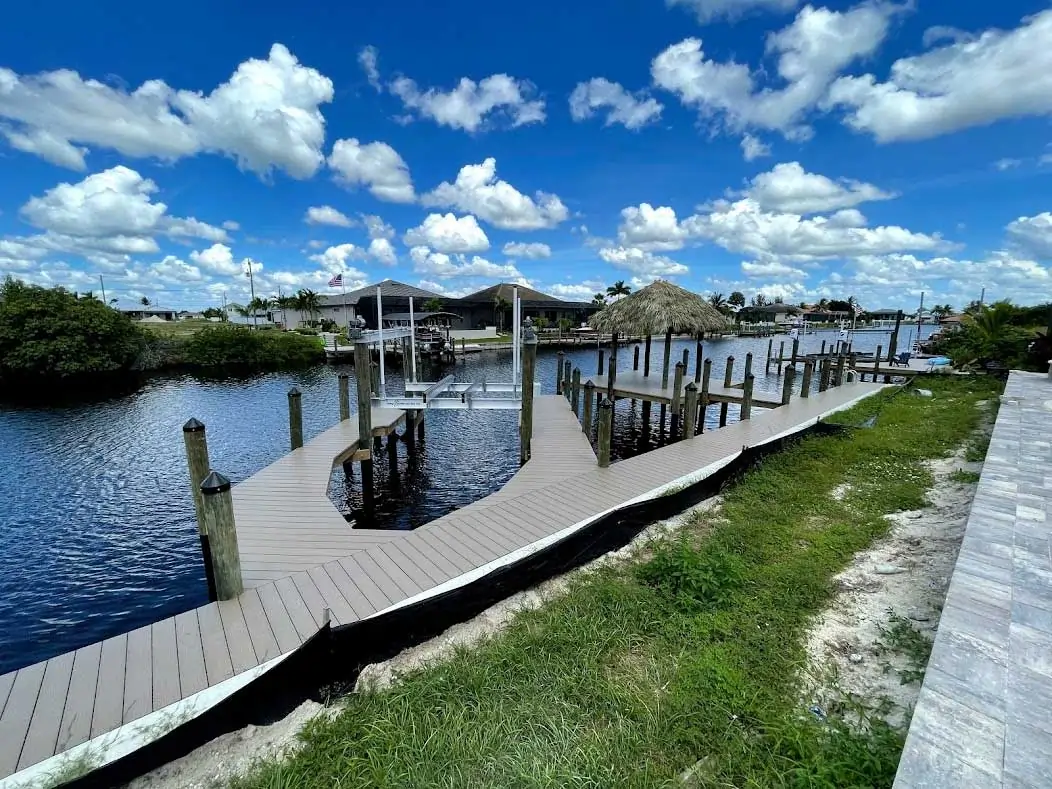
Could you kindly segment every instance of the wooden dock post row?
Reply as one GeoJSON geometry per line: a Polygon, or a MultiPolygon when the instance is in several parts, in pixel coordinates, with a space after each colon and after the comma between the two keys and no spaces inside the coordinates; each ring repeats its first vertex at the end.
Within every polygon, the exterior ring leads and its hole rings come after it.
{"type": "Polygon", "coordinates": [[[613,402],[608,398],[604,398],[599,405],[599,422],[598,427],[597,450],[598,467],[605,468],[610,465],[613,415],[613,402]]]}
{"type": "Polygon", "coordinates": [[[556,374],[556,394],[559,395],[563,394],[562,384],[563,366],[563,362],[565,358],[565,354],[562,350],[557,353],[556,374]]]}
{"type": "Polygon", "coordinates": [[[572,375],[571,384],[570,403],[572,412],[575,416],[579,416],[580,401],[581,372],[579,368],[574,368],[572,375]]]}
{"type": "MultiPolygon", "coordinates": [[[[724,379],[724,388],[730,388],[732,383],[733,368],[735,359],[732,355],[727,357],[724,379]]],[[[719,427],[724,427],[727,425],[728,413],[728,403],[724,402],[720,405],[719,427]]]]}
{"type": "Polygon", "coordinates": [[[571,393],[570,390],[572,378],[572,361],[566,358],[563,362],[563,371],[562,392],[569,402],[571,393]]]}
{"type": "Polygon", "coordinates": [[[678,433],[680,425],[680,415],[683,386],[683,381],[686,365],[683,361],[676,363],[674,370],[673,386],[671,408],[670,435],[674,435],[678,433]]]}
{"type": "Polygon", "coordinates": [[[582,422],[582,431],[588,436],[590,441],[593,418],[593,408],[595,393],[595,387],[590,379],[585,382],[583,389],[584,392],[582,422]]]}
{"type": "Polygon", "coordinates": [[[698,433],[704,433],[707,410],[709,403],[709,394],[712,362],[711,359],[704,359],[703,372],[702,376],[699,407],[700,411],[697,423],[698,433]]]}

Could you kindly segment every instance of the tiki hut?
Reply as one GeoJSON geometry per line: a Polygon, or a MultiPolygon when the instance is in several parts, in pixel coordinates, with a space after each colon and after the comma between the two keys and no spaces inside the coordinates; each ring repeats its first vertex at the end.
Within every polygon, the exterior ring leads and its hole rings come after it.
{"type": "MultiPolygon", "coordinates": [[[[663,387],[668,385],[672,334],[687,333],[700,337],[707,332],[723,331],[728,324],[727,318],[700,296],[664,280],[658,280],[608,306],[590,318],[589,324],[598,331],[614,334],[614,354],[616,355],[616,338],[617,334],[645,336],[645,351],[644,376],[649,376],[651,335],[664,335],[665,339],[662,380],[663,387]]],[[[612,366],[616,364],[616,356],[612,355],[612,366]]],[[[611,380],[616,372],[612,369],[611,380]]]]}

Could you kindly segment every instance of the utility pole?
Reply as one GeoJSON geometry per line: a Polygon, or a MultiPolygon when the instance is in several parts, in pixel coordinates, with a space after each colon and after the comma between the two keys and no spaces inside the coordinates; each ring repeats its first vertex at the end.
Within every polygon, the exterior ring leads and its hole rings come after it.
{"type": "MultiPolygon", "coordinates": [[[[255,302],[256,296],[255,296],[253,272],[252,265],[253,262],[251,258],[246,258],[245,262],[247,266],[247,275],[250,281],[251,302],[255,302]]],[[[258,329],[256,310],[254,304],[251,309],[254,329],[258,329]]]]}
{"type": "Polygon", "coordinates": [[[985,286],[983,286],[981,292],[979,303],[980,311],[984,307],[985,299],[985,286]]]}
{"type": "Polygon", "coordinates": [[[105,288],[103,278],[103,277],[100,273],[99,277],[100,285],[102,293],[102,300],[104,304],[108,304],[106,296],[105,288]]]}

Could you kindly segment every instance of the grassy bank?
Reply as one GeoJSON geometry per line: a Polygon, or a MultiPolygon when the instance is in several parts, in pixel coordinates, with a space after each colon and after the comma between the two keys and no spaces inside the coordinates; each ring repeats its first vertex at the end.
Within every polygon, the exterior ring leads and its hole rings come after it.
{"type": "Polygon", "coordinates": [[[981,418],[976,402],[997,397],[995,381],[938,377],[925,382],[933,398],[883,393],[836,418],[853,425],[877,413],[876,426],[840,437],[812,437],[768,460],[728,491],[721,509],[698,517],[678,536],[625,564],[578,578],[566,595],[535,611],[523,613],[499,636],[446,662],[414,673],[389,690],[351,695],[337,718],[308,726],[303,749],[285,763],[269,762],[236,785],[242,789],[289,787],[620,787],[624,786],[845,787],[891,786],[903,736],[876,721],[864,735],[834,721],[816,721],[799,698],[798,672],[806,660],[801,638],[811,617],[831,599],[831,577],[888,528],[884,513],[920,507],[932,477],[923,463],[964,443],[981,418]],[[842,500],[829,495],[843,482],[851,485],[842,500]]]}

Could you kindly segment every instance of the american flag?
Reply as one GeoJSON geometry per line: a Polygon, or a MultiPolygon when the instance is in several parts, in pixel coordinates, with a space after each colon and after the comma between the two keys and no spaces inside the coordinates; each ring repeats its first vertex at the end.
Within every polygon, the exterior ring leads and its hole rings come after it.
{"type": "Polygon", "coordinates": [[[342,272],[334,276],[329,280],[328,285],[330,287],[341,286],[343,281],[342,278],[342,272]]]}

